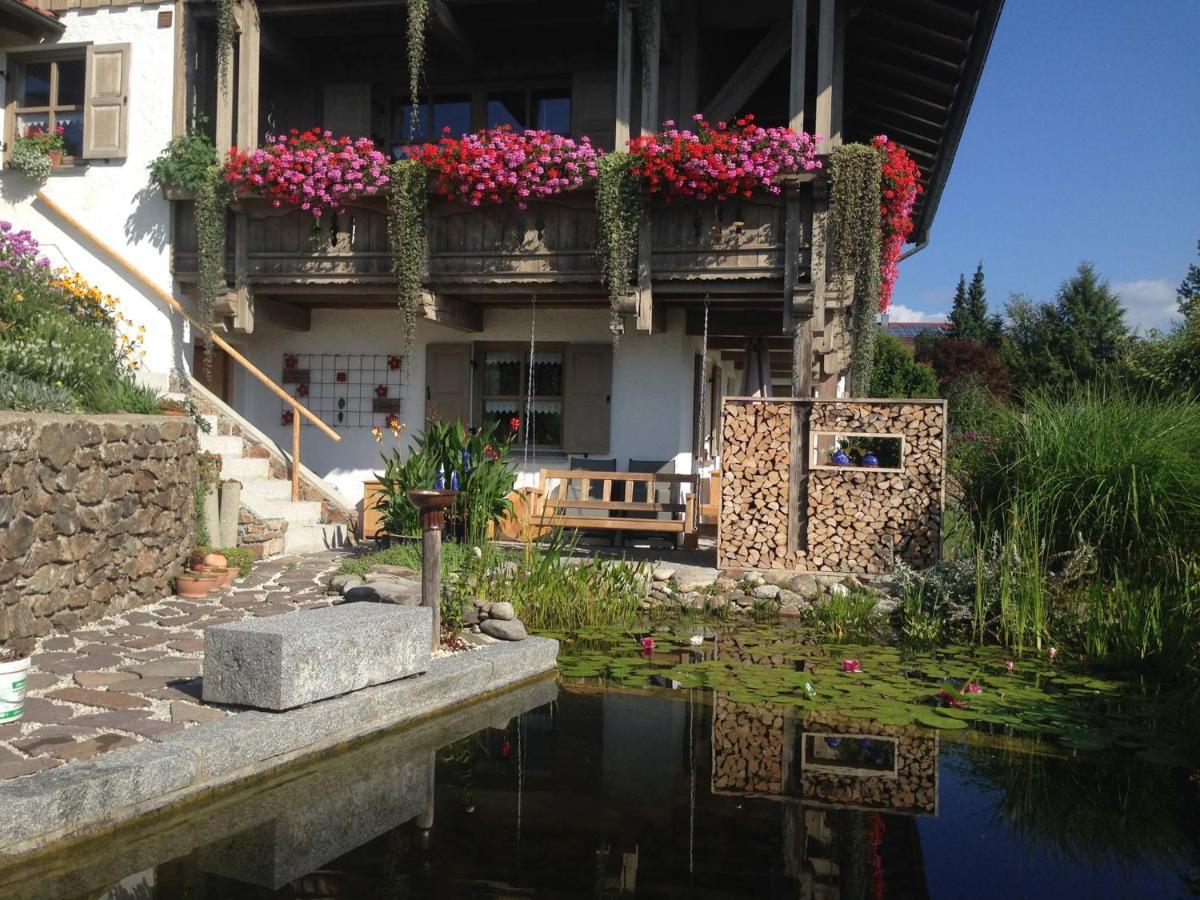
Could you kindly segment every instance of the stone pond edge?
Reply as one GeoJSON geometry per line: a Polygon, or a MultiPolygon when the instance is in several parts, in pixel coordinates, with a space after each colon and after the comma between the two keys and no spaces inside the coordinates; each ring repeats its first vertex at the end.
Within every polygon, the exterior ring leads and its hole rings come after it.
{"type": "Polygon", "coordinates": [[[435,658],[425,674],[383,684],[281,713],[250,711],[194,726],[158,741],[115,751],[91,761],[62,767],[0,785],[0,864],[65,839],[79,838],[227,784],[262,774],[277,767],[381,730],[424,718],[511,687],[555,669],[559,642],[550,638],[531,637],[519,642],[487,645],[479,650],[435,658]]]}

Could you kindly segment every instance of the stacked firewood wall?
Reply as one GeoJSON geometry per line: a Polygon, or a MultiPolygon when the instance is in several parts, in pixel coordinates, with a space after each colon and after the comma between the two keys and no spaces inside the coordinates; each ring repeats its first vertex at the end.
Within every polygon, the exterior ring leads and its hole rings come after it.
{"type": "MultiPolygon", "coordinates": [[[[712,747],[713,751],[712,788],[715,792],[781,795],[784,790],[785,711],[782,705],[767,703],[739,703],[731,700],[727,692],[717,691],[714,696],[712,747]]],[[[788,666],[790,662],[782,655],[751,654],[732,638],[718,639],[718,658],[761,666],[788,666]]]]}
{"type": "Polygon", "coordinates": [[[917,568],[935,562],[939,556],[944,492],[945,410],[943,401],[857,401],[726,399],[723,414],[722,488],[719,542],[719,567],[731,569],[782,569],[823,573],[883,574],[899,560],[917,568]],[[809,432],[903,437],[902,471],[856,468],[813,468],[804,481],[805,508],[796,517],[798,550],[787,549],[792,466],[803,461],[791,459],[793,416],[807,416],[809,432]]]}
{"type": "Polygon", "coordinates": [[[804,799],[834,806],[846,806],[905,813],[936,814],[938,785],[938,737],[922,726],[892,726],[869,720],[822,712],[808,714],[803,720],[804,740],[824,740],[826,735],[833,735],[842,741],[859,740],[895,740],[896,773],[874,773],[848,770],[844,773],[811,769],[812,760],[806,758],[801,770],[801,794],[804,799]]]}

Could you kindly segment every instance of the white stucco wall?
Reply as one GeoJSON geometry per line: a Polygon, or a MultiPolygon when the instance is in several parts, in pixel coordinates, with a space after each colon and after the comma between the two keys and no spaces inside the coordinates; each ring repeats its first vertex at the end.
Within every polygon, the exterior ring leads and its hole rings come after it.
{"type": "MultiPolygon", "coordinates": [[[[693,418],[693,362],[700,340],[686,336],[682,313],[670,317],[667,332],[653,335],[626,333],[614,354],[610,451],[604,457],[615,457],[622,468],[630,458],[675,460],[676,471],[690,471],[693,418]]],[[[395,310],[320,310],[313,311],[311,332],[299,333],[260,323],[252,335],[238,340],[238,347],[269,376],[281,378],[285,353],[395,354],[399,352],[400,316],[395,310]]],[[[486,311],[482,334],[466,334],[427,323],[419,323],[401,406],[409,438],[423,428],[426,344],[483,341],[530,341],[530,310],[500,309],[486,311]]],[[[343,440],[337,445],[312,428],[302,429],[302,460],[311,469],[326,478],[351,500],[361,499],[362,485],[379,467],[379,449],[368,428],[342,428],[343,440]]],[[[606,310],[542,309],[537,316],[538,341],[599,343],[609,341],[606,310]]],[[[290,447],[290,427],[281,423],[282,404],[262,384],[234,370],[234,405],[283,448],[290,447]]],[[[531,458],[520,483],[533,483],[538,467],[565,464],[563,455],[539,455],[531,458]]]]}
{"type": "MultiPolygon", "coordinates": [[[[159,3],[142,5],[70,11],[61,16],[66,30],[54,43],[131,44],[128,155],[125,160],[92,160],[88,166],[57,169],[43,185],[44,192],[163,287],[169,290],[169,206],[149,183],[147,166],[171,137],[174,54],[174,27],[158,28],[159,3]]],[[[0,218],[11,221],[16,229],[30,229],[54,264],[70,266],[99,288],[120,298],[124,315],[145,328],[144,364],[147,379],[162,387],[180,355],[182,335],[162,306],[52,215],[33,201],[37,186],[20,174],[6,169],[0,175],[0,218]]],[[[0,80],[0,92],[7,91],[12,83],[0,80]]],[[[9,71],[7,55],[2,53],[4,70],[9,71]]]]}

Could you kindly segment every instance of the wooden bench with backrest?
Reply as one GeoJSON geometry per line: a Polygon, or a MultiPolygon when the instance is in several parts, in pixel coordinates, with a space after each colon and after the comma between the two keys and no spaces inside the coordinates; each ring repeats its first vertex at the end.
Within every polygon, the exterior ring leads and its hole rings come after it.
{"type": "Polygon", "coordinates": [[[698,475],[580,470],[561,470],[541,469],[539,476],[539,489],[542,496],[541,510],[533,519],[540,527],[691,535],[696,526],[695,506],[698,488],[698,475]],[[657,489],[659,485],[670,486],[672,498],[677,498],[684,484],[692,488],[682,502],[659,502],[657,489]],[[635,501],[634,485],[645,486],[635,494],[647,499],[635,501]],[[621,512],[622,518],[608,518],[606,513],[621,512]],[[670,518],[658,518],[663,513],[670,514],[670,518]]]}

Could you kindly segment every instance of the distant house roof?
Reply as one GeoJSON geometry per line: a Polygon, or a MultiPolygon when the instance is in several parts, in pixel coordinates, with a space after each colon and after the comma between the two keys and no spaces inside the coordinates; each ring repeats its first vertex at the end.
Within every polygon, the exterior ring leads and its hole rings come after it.
{"type": "Polygon", "coordinates": [[[914,341],[919,335],[934,332],[941,334],[948,333],[950,326],[948,322],[888,322],[886,327],[888,333],[904,341],[914,341]]]}
{"type": "Polygon", "coordinates": [[[63,32],[65,28],[55,13],[38,5],[34,0],[0,0],[0,24],[31,37],[37,37],[48,32],[56,34],[63,32]]]}

